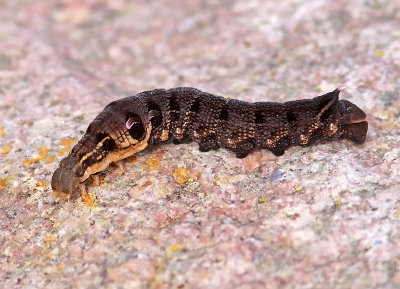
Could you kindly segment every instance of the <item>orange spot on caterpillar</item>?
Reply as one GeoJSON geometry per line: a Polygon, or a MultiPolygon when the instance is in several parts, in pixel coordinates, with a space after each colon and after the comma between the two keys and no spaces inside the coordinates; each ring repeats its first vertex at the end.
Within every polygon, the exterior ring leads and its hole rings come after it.
{"type": "Polygon", "coordinates": [[[44,146],[43,147],[39,147],[39,151],[40,153],[38,157],[24,161],[22,164],[22,166],[26,168],[30,165],[39,161],[40,160],[44,159],[47,155],[47,154],[50,150],[50,149],[44,146]]]}
{"type": "Polygon", "coordinates": [[[1,149],[1,153],[5,155],[9,153],[12,149],[12,146],[10,145],[4,145],[0,147],[1,149]]]}
{"type": "Polygon", "coordinates": [[[173,174],[175,182],[179,184],[182,184],[188,181],[188,175],[186,169],[182,167],[180,167],[174,171],[173,174]]]}

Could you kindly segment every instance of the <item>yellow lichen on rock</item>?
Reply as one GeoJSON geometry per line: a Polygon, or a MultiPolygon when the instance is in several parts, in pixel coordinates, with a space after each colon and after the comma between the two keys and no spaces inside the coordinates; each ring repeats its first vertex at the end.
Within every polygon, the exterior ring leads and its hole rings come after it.
{"type": "Polygon", "coordinates": [[[142,169],[144,170],[148,170],[150,171],[158,169],[160,165],[160,160],[156,157],[154,157],[148,160],[143,164],[142,165],[142,169]]]}
{"type": "Polygon", "coordinates": [[[173,254],[173,252],[178,251],[180,251],[184,248],[182,247],[181,246],[177,244],[174,244],[170,246],[165,249],[165,253],[167,257],[171,257],[173,254]]]}
{"type": "Polygon", "coordinates": [[[186,169],[182,167],[180,167],[174,171],[173,174],[175,182],[179,184],[182,184],[188,181],[188,175],[186,169]]]}
{"type": "Polygon", "coordinates": [[[73,143],[74,145],[75,141],[74,139],[61,139],[61,143],[63,147],[64,146],[63,148],[59,149],[58,154],[58,156],[62,156],[71,149],[73,143]]]}
{"type": "Polygon", "coordinates": [[[377,50],[379,49],[373,51],[373,52],[376,56],[383,57],[385,53],[384,52],[383,50],[377,50]]]}
{"type": "Polygon", "coordinates": [[[0,190],[5,189],[7,186],[7,179],[3,177],[3,178],[0,179],[0,190]]]}
{"type": "Polygon", "coordinates": [[[46,187],[47,185],[47,183],[43,181],[37,181],[36,184],[37,187],[46,187]]]}
{"type": "Polygon", "coordinates": [[[54,242],[58,240],[58,238],[50,234],[51,235],[48,235],[42,238],[42,241],[45,242],[54,242]]]}
{"type": "Polygon", "coordinates": [[[3,137],[5,134],[4,128],[1,126],[0,127],[0,137],[3,137]]]}
{"type": "Polygon", "coordinates": [[[90,193],[83,193],[85,194],[81,194],[81,198],[82,200],[87,206],[91,207],[95,207],[96,205],[96,199],[95,195],[94,195],[90,193]]]}
{"type": "Polygon", "coordinates": [[[303,187],[301,186],[295,186],[294,188],[294,192],[297,192],[303,190],[303,187]]]}
{"type": "Polygon", "coordinates": [[[56,155],[49,155],[51,156],[47,156],[45,159],[45,160],[47,163],[51,163],[55,161],[56,157],[56,155]]]}
{"type": "Polygon", "coordinates": [[[0,146],[1,150],[1,153],[5,155],[9,153],[12,149],[12,146],[10,145],[2,145],[4,146],[0,146]]]}
{"type": "Polygon", "coordinates": [[[24,161],[22,164],[22,166],[26,168],[30,165],[43,159],[47,156],[47,154],[50,150],[50,149],[44,146],[42,147],[40,147],[39,150],[40,153],[38,157],[24,161]]]}
{"type": "Polygon", "coordinates": [[[266,196],[265,195],[260,197],[259,196],[258,201],[259,203],[263,203],[267,201],[268,200],[266,196]]]}

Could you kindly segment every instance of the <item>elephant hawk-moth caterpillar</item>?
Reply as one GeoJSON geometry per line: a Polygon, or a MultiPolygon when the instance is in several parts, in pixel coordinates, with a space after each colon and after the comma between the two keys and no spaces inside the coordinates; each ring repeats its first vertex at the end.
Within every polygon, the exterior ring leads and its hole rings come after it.
{"type": "Polygon", "coordinates": [[[62,160],[53,175],[51,185],[54,191],[70,194],[79,189],[84,192],[86,182],[90,176],[106,169],[110,163],[119,161],[145,149],[148,145],[160,143],[172,139],[175,144],[188,143],[194,141],[198,143],[200,152],[225,148],[234,152],[238,158],[242,158],[255,149],[270,149],[275,156],[281,156],[290,145],[306,146],[321,140],[332,140],[340,138],[346,138],[357,143],[364,143],[368,127],[365,113],[354,104],[346,100],[338,100],[341,88],[314,98],[281,103],[269,102],[250,103],[218,96],[188,87],[180,87],[167,90],[159,89],[144,92],[114,101],[107,105],[101,113],[90,123],[84,136],[72,149],[67,157],[62,160]]]}

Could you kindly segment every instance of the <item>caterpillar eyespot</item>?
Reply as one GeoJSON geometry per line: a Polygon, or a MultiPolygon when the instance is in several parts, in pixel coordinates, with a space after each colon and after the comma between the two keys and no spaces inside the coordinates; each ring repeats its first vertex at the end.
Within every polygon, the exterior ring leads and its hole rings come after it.
{"type": "Polygon", "coordinates": [[[67,195],[79,189],[84,191],[88,177],[106,169],[111,162],[117,162],[145,149],[149,145],[171,140],[176,144],[186,143],[194,141],[198,143],[201,152],[223,148],[233,151],[238,158],[246,157],[253,149],[267,149],[277,156],[283,155],[288,147],[293,145],[306,146],[321,140],[332,140],[345,138],[357,143],[364,143],[368,128],[365,113],[354,104],[346,100],[339,100],[339,94],[344,88],[342,87],[314,98],[281,103],[269,102],[250,103],[214,95],[189,87],[181,87],[167,90],[159,89],[144,92],[112,102],[97,116],[89,126],[85,134],[68,156],[61,161],[52,178],[52,189],[67,195]]]}
{"type": "Polygon", "coordinates": [[[126,127],[128,130],[132,128],[132,126],[136,124],[140,124],[141,123],[141,119],[138,117],[130,117],[126,122],[126,127]]]}

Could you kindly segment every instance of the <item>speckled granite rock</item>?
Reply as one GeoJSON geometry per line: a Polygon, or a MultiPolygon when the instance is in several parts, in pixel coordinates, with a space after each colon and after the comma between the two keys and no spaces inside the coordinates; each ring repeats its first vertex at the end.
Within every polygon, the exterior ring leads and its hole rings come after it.
{"type": "Polygon", "coordinates": [[[100,0],[22,1],[0,2],[0,288],[400,288],[400,121],[400,33],[400,1],[279,1],[147,1],[100,0]],[[346,141],[322,144],[306,148],[292,147],[284,156],[277,158],[267,151],[256,152],[244,159],[236,159],[233,153],[222,150],[205,153],[198,152],[196,144],[176,146],[169,144],[141,153],[128,164],[125,172],[109,169],[101,186],[90,189],[97,199],[93,205],[77,197],[65,202],[55,197],[48,185],[53,171],[71,143],[69,139],[78,140],[93,117],[111,100],[149,89],[191,86],[214,93],[250,101],[283,101],[312,97],[341,85],[348,87],[343,96],[367,111],[370,128],[366,143],[358,146],[346,141]]]}

